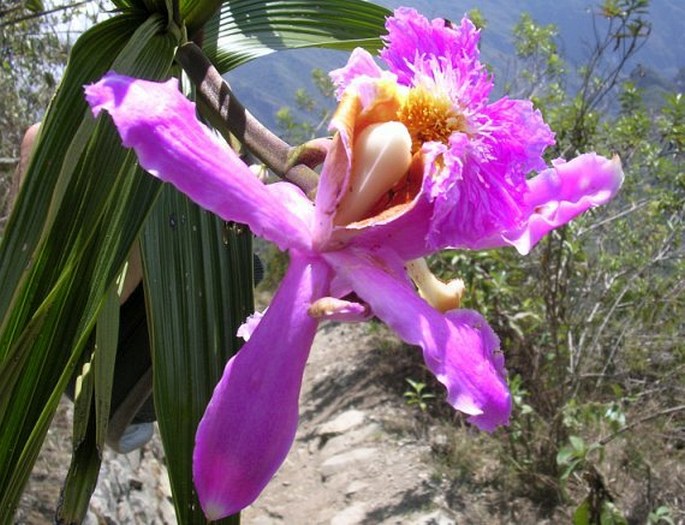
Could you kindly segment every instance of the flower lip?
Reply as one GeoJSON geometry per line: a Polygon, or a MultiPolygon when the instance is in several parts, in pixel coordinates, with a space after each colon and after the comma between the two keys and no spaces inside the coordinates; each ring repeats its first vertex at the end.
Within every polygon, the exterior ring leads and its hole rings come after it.
{"type": "Polygon", "coordinates": [[[411,138],[408,130],[402,123],[394,121],[370,124],[359,133],[354,142],[352,153],[352,168],[345,193],[339,203],[335,218],[336,224],[346,224],[366,218],[376,202],[389,192],[406,175],[411,163],[411,138]]]}

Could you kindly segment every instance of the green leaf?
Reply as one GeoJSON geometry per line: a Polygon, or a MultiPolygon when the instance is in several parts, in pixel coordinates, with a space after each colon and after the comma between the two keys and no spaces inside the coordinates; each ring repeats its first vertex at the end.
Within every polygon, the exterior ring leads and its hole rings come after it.
{"type": "MultiPolygon", "coordinates": [[[[149,315],[148,322],[153,350],[154,396],[160,431],[165,449],[177,516],[180,523],[204,523],[205,519],[198,503],[192,480],[192,453],[196,428],[227,360],[238,349],[239,343],[234,334],[247,315],[253,311],[252,281],[253,269],[250,232],[246,228],[227,224],[193,204],[171,187],[167,185],[147,223],[141,238],[146,293],[149,315]]],[[[236,517],[222,521],[226,523],[239,523],[236,517]]]]}
{"type": "Polygon", "coordinates": [[[129,11],[135,9],[142,11],[145,11],[145,5],[143,0],[112,0],[112,3],[119,9],[123,11],[129,11]]]}
{"type": "Polygon", "coordinates": [[[40,0],[26,0],[25,5],[26,9],[34,13],[40,13],[44,11],[45,10],[43,2],[40,0]]]}
{"type": "Polygon", "coordinates": [[[613,502],[607,500],[603,500],[601,505],[600,520],[601,525],[627,525],[627,520],[613,502]]]}
{"type": "Polygon", "coordinates": [[[119,318],[120,308],[118,294],[112,289],[107,295],[97,320],[96,335],[96,342],[93,362],[94,386],[94,397],[96,420],[96,443],[99,450],[103,450],[107,434],[107,426],[110,414],[111,394],[114,377],[114,370],[119,334],[119,318]]]}
{"type": "Polygon", "coordinates": [[[580,457],[584,456],[587,452],[587,446],[585,442],[582,437],[574,435],[569,436],[569,441],[571,446],[577,455],[580,457]]]}
{"type": "Polygon", "coordinates": [[[186,25],[189,35],[193,35],[198,30],[202,29],[205,23],[212,18],[222,4],[222,0],[180,0],[180,14],[182,19],[186,25]]]}
{"type": "Polygon", "coordinates": [[[204,31],[204,50],[220,72],[226,72],[245,62],[278,50],[313,47],[348,50],[358,47],[374,50],[381,46],[380,34],[384,33],[385,19],[390,13],[387,9],[362,0],[333,0],[325,2],[316,2],[309,0],[236,0],[223,3],[220,11],[207,24],[204,31]]]}
{"type": "Polygon", "coordinates": [[[573,514],[572,519],[572,525],[589,525],[592,523],[590,521],[591,507],[589,498],[586,498],[576,510],[573,514]]]}
{"type": "Polygon", "coordinates": [[[120,139],[109,123],[101,119],[97,123],[86,108],[81,86],[97,79],[111,67],[125,73],[152,78],[168,77],[176,42],[170,35],[163,33],[164,21],[156,15],[146,19],[134,14],[123,14],[95,27],[82,36],[74,47],[63,81],[45,119],[24,186],[8,225],[0,253],[0,374],[0,523],[9,523],[59,400],[79,361],[102,304],[103,297],[125,261],[131,246],[156,195],[159,186],[150,178],[134,174],[135,158],[120,147],[120,139]]]}
{"type": "Polygon", "coordinates": [[[92,359],[84,368],[84,375],[77,382],[75,394],[74,423],[74,442],[72,460],[63,488],[57,513],[57,522],[63,524],[78,524],[83,522],[93,490],[95,489],[100,468],[110,412],[110,405],[118,338],[119,318],[119,303],[117,293],[112,289],[106,298],[98,319],[95,346],[92,359]]]}
{"type": "Polygon", "coordinates": [[[87,512],[91,495],[96,485],[101,463],[101,454],[96,445],[96,418],[93,408],[86,420],[87,424],[86,433],[74,449],[70,466],[61,495],[56,515],[56,522],[65,525],[77,525],[83,522],[87,512]]]}
{"type": "Polygon", "coordinates": [[[557,464],[561,466],[566,465],[570,463],[572,459],[576,457],[575,451],[572,447],[568,446],[563,446],[557,454],[556,460],[557,464]]]}

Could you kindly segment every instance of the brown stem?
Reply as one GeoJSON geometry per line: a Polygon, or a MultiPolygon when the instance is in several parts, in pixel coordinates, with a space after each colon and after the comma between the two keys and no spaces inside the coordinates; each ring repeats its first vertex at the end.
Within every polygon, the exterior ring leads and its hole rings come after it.
{"type": "Polygon", "coordinates": [[[683,411],[685,411],[685,405],[676,406],[668,408],[637,420],[619,429],[615,432],[599,440],[599,445],[603,446],[622,434],[641,424],[663,416],[683,411]]]}
{"type": "Polygon", "coordinates": [[[232,92],[230,87],[196,44],[188,42],[177,49],[176,59],[197,88],[198,97],[212,114],[212,124],[224,127],[252,152],[259,160],[263,162],[280,177],[296,185],[310,197],[314,195],[318,182],[318,175],[310,167],[313,163],[305,153],[311,154],[307,147],[292,147],[274,134],[245,109],[232,92]]]}

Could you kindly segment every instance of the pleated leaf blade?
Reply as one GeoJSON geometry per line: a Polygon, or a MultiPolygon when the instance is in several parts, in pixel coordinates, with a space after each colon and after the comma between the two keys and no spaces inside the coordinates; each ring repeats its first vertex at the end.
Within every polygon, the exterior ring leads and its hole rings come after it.
{"type": "Polygon", "coordinates": [[[361,0],[333,0],[322,2],[307,0],[269,0],[265,1],[245,0],[223,2],[220,10],[207,24],[204,31],[204,49],[210,59],[222,73],[248,61],[280,50],[315,47],[344,50],[360,47],[374,50],[381,46],[380,35],[384,33],[385,18],[390,14],[386,8],[361,0]]]}

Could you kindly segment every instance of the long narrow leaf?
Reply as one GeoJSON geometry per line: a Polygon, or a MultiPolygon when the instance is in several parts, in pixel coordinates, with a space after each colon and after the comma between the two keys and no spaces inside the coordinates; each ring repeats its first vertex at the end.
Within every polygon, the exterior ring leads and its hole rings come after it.
{"type": "MultiPolygon", "coordinates": [[[[167,459],[179,523],[205,523],[193,486],[191,461],[196,427],[227,360],[239,348],[234,333],[253,307],[252,286],[253,265],[250,232],[242,227],[226,225],[216,217],[198,208],[169,185],[164,191],[144,230],[142,242],[151,337],[153,349],[154,392],[156,410],[167,459]],[[164,252],[165,258],[157,257],[164,252]]],[[[223,523],[238,523],[237,518],[223,523]]]]}
{"type": "Polygon", "coordinates": [[[379,36],[384,32],[384,23],[389,11],[383,7],[361,0],[331,0],[326,2],[306,0],[236,0],[223,3],[219,13],[207,23],[204,34],[204,51],[222,73],[252,59],[269,54],[277,50],[314,47],[349,50],[358,47],[377,49],[381,43],[379,36]]]}
{"type": "Polygon", "coordinates": [[[60,503],[57,513],[56,522],[63,524],[80,524],[85,517],[92,493],[95,488],[100,468],[110,410],[111,391],[118,338],[119,314],[118,296],[112,288],[105,300],[97,320],[95,350],[82,379],[81,389],[77,384],[75,396],[74,425],[74,450],[70,467],[62,491],[60,503]]]}
{"type": "Polygon", "coordinates": [[[164,21],[155,16],[146,20],[130,15],[121,16],[86,33],[75,48],[60,91],[47,115],[23,191],[9,225],[0,255],[0,274],[4,278],[0,299],[3,316],[0,344],[4,354],[0,357],[0,408],[0,522],[8,523],[38,452],[60,396],[73,372],[102,304],[102,298],[121,267],[156,195],[158,185],[147,177],[133,176],[134,157],[120,148],[120,140],[107,121],[94,124],[83,100],[82,85],[95,80],[111,66],[133,75],[164,79],[169,73],[175,42],[172,36],[162,33],[164,21]],[[20,367],[12,364],[18,356],[23,361],[20,367]],[[65,158],[65,151],[79,156],[65,158]]]}

